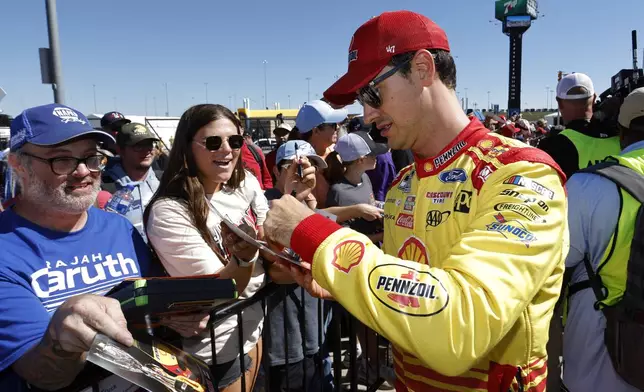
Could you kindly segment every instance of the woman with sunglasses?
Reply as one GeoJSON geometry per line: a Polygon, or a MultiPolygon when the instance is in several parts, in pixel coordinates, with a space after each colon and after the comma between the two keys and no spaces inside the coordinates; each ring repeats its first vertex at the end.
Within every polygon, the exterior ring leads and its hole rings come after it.
{"type": "MultiPolygon", "coordinates": [[[[226,217],[251,235],[262,237],[261,226],[268,210],[268,205],[257,179],[244,171],[239,152],[244,143],[239,120],[225,106],[208,104],[194,106],[183,114],[178,125],[167,168],[164,173],[158,190],[146,211],[146,227],[149,240],[170,276],[187,276],[219,273],[221,277],[234,279],[241,298],[249,298],[264,285],[264,268],[258,260],[258,250],[239,239],[222,224],[222,217],[226,217]]],[[[215,329],[215,354],[211,348],[210,330],[206,327],[209,315],[174,317],[163,320],[163,324],[173,329],[183,336],[183,349],[210,364],[212,373],[220,391],[231,392],[241,391],[241,374],[245,374],[246,391],[252,390],[261,358],[261,344],[257,344],[260,338],[263,315],[260,303],[243,310],[244,370],[241,369],[237,316],[217,321],[215,329]]]]}

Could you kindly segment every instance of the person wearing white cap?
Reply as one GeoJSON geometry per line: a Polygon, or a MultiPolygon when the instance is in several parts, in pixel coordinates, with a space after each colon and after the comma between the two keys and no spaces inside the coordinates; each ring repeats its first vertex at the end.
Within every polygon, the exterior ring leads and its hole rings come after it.
{"type": "Polygon", "coordinates": [[[565,125],[566,129],[558,134],[541,142],[539,147],[554,158],[568,178],[577,171],[602,161],[606,156],[619,153],[619,140],[616,134],[595,121],[591,121],[593,117],[593,106],[596,96],[592,79],[583,73],[573,73],[567,75],[560,80],[556,88],[558,106],[565,125]]]}
{"type": "MultiPolygon", "coordinates": [[[[631,271],[627,271],[634,261],[641,262],[641,253],[631,252],[631,244],[637,229],[637,219],[642,203],[624,188],[634,183],[627,181],[620,185],[614,180],[609,179],[616,167],[632,174],[636,187],[644,181],[644,91],[643,87],[632,92],[623,102],[618,119],[622,152],[607,158],[605,162],[574,174],[567,183],[568,199],[576,201],[568,205],[568,218],[570,233],[570,250],[566,259],[566,269],[572,271],[568,289],[568,312],[564,336],[564,383],[570,391],[606,391],[617,392],[642,390],[644,386],[641,368],[644,352],[641,336],[635,338],[630,331],[641,331],[641,324],[635,324],[623,310],[622,296],[630,291],[631,271]],[[611,353],[620,352],[623,357],[614,363],[611,353]],[[595,279],[588,281],[588,269],[593,270],[595,279]],[[620,334],[612,335],[619,324],[620,334]],[[620,321],[616,321],[615,315],[619,315],[620,321]],[[636,372],[623,370],[630,368],[636,372]]],[[[640,295],[636,303],[641,303],[640,295]]]]}
{"type": "MultiPolygon", "coordinates": [[[[321,100],[315,100],[305,104],[300,110],[296,118],[296,125],[303,139],[312,145],[318,155],[325,159],[333,151],[333,147],[337,139],[338,128],[338,124],[347,118],[348,114],[347,109],[333,109],[328,103],[321,100]]],[[[318,173],[316,187],[313,191],[314,196],[318,201],[318,208],[324,208],[329,186],[325,178],[320,171],[318,173]]]]}

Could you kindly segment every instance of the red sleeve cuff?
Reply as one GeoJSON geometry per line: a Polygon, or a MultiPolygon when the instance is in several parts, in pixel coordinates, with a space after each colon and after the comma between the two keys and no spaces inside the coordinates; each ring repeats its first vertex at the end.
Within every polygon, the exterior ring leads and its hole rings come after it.
{"type": "Polygon", "coordinates": [[[342,227],[328,218],[318,214],[314,214],[306,218],[298,224],[293,233],[291,239],[291,249],[305,261],[312,263],[315,252],[322,243],[327,238],[342,227]]]}

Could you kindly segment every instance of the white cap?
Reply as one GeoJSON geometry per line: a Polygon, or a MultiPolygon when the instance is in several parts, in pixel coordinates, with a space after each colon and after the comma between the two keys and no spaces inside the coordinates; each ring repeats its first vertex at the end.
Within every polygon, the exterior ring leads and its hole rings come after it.
{"type": "Polygon", "coordinates": [[[618,120],[620,125],[626,128],[630,128],[631,122],[636,118],[644,116],[644,87],[633,90],[625,99],[620,109],[618,120]]]}
{"type": "Polygon", "coordinates": [[[556,90],[557,98],[567,100],[572,100],[588,98],[592,97],[595,93],[593,82],[590,77],[582,73],[574,73],[564,76],[559,82],[556,90]],[[571,89],[580,87],[584,88],[587,92],[582,94],[570,94],[568,93],[571,89]]]}

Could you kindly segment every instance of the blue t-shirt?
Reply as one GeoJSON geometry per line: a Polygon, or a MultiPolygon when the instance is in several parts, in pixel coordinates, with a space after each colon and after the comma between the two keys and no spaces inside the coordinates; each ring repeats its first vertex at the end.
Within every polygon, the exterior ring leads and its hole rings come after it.
{"type": "Polygon", "coordinates": [[[15,391],[26,390],[26,386],[11,369],[11,365],[42,339],[54,311],[67,299],[77,295],[90,293],[102,295],[125,278],[154,275],[153,267],[147,246],[131,223],[121,215],[105,212],[93,207],[89,210],[86,224],[81,230],[71,233],[59,232],[38,226],[18,215],[11,208],[0,214],[0,316],[0,391],[15,391]]]}

